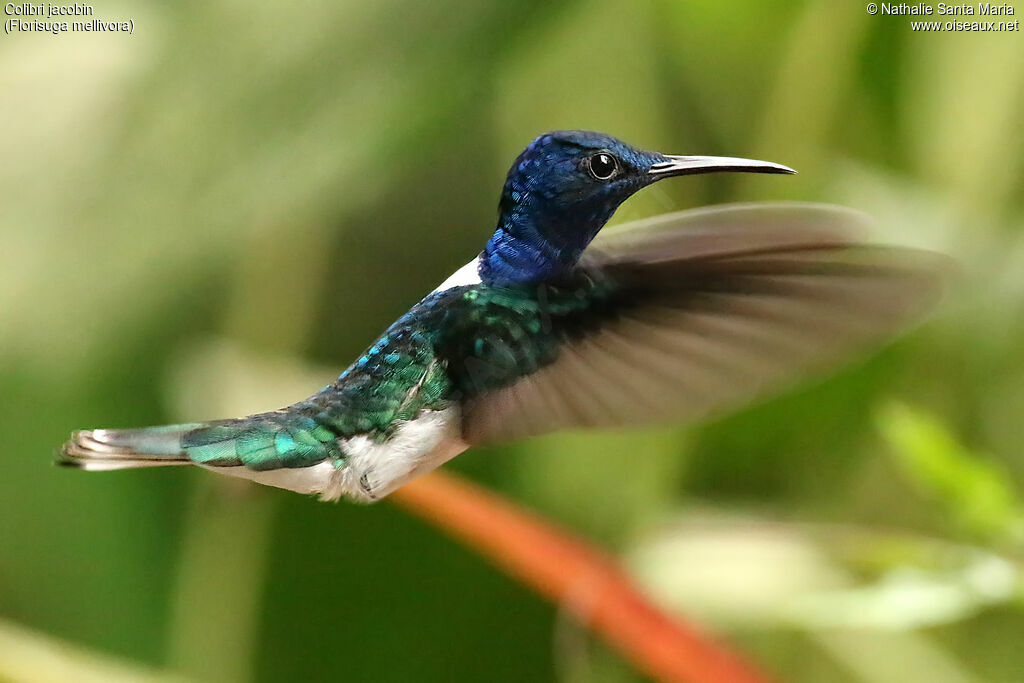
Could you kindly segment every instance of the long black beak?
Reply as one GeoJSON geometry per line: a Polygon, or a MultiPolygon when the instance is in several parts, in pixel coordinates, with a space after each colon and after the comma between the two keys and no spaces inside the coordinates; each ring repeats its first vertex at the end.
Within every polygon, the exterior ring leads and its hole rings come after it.
{"type": "Polygon", "coordinates": [[[653,176],[663,177],[720,172],[742,172],[784,174],[796,174],[795,170],[783,165],[765,161],[730,157],[706,156],[681,156],[665,155],[666,161],[653,164],[648,173],[653,176]]]}

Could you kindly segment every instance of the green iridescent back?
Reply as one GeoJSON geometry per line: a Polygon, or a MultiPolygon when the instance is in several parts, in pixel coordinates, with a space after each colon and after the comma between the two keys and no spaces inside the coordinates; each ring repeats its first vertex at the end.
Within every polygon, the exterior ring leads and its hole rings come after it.
{"type": "Polygon", "coordinates": [[[581,268],[557,284],[497,287],[484,284],[460,286],[427,296],[393,324],[370,348],[333,383],[308,399],[280,411],[212,424],[187,434],[183,444],[192,459],[201,464],[220,466],[242,465],[256,470],[303,467],[330,459],[343,464],[345,455],[337,440],[363,434],[384,442],[400,424],[428,409],[441,410],[458,401],[508,385],[554,360],[563,341],[584,335],[615,313],[614,288],[581,268]]]}

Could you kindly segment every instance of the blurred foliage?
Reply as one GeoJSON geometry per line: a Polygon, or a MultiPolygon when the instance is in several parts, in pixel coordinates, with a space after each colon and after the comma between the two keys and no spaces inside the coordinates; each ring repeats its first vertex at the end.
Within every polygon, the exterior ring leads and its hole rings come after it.
{"type": "Polygon", "coordinates": [[[953,522],[965,532],[991,542],[1021,542],[1024,523],[1021,506],[1005,471],[959,444],[943,424],[933,417],[903,404],[893,403],[880,412],[878,420],[881,429],[908,475],[917,486],[940,503],[953,522]]]}
{"type": "Polygon", "coordinates": [[[135,35],[3,35],[0,48],[0,408],[6,455],[0,489],[0,617],[0,679],[45,681],[72,641],[70,665],[113,681],[116,657],[140,663],[120,678],[138,681],[149,668],[203,680],[492,680],[634,681],[639,676],[523,588],[391,506],[323,505],[286,492],[237,486],[196,471],[145,471],[88,476],[52,468],[50,456],[72,427],[156,424],[276,408],[323,385],[395,317],[475,253],[490,232],[504,172],[519,149],[544,129],[592,127],[661,151],[766,157],[800,169],[795,178],[705,176],[657,186],[626,203],[617,221],[708,202],[785,198],[844,203],[878,216],[878,238],[953,252],[964,270],[937,319],[839,373],[711,424],[608,435],[568,434],[466,453],[450,466],[602,542],[623,555],[659,600],[713,622],[786,681],[1016,681],[1023,669],[1018,492],[1024,487],[1024,125],[1024,46],[1018,33],[912,33],[905,17],[867,17],[862,2],[677,0],[540,2],[155,2],[96,4],[97,15],[134,18],[135,35]]]}

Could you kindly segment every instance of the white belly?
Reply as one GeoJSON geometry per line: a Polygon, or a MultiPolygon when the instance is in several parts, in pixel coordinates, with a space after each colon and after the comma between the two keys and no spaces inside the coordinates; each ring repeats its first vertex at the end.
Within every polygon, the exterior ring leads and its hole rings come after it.
{"type": "Polygon", "coordinates": [[[436,468],[469,447],[461,438],[461,410],[457,405],[440,411],[424,410],[416,419],[403,423],[387,441],[379,442],[365,436],[352,437],[341,442],[341,449],[348,456],[339,467],[329,461],[303,468],[257,471],[242,467],[204,467],[212,471],[306,494],[320,494],[321,500],[336,500],[343,495],[362,502],[370,502],[380,499],[416,476],[436,468]]]}
{"type": "Polygon", "coordinates": [[[312,466],[290,469],[285,468],[261,471],[253,470],[243,466],[225,467],[199,465],[205,469],[229,476],[246,479],[262,484],[290,490],[305,494],[318,494],[323,492],[329,485],[336,472],[335,465],[327,460],[312,466]]]}
{"type": "Polygon", "coordinates": [[[461,409],[456,405],[440,411],[424,410],[416,419],[403,423],[386,442],[378,442],[365,436],[354,437],[342,443],[342,449],[347,455],[345,466],[338,471],[339,475],[321,495],[324,500],[336,499],[342,495],[368,502],[381,498],[416,476],[436,468],[469,447],[461,438],[461,409]]]}

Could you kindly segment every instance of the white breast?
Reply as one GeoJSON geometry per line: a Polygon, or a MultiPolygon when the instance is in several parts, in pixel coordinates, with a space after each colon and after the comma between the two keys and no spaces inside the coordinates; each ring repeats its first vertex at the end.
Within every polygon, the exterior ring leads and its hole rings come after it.
{"type": "Polygon", "coordinates": [[[478,271],[479,261],[478,257],[457,270],[431,293],[435,293],[459,286],[480,284],[481,280],[478,271]]]}

